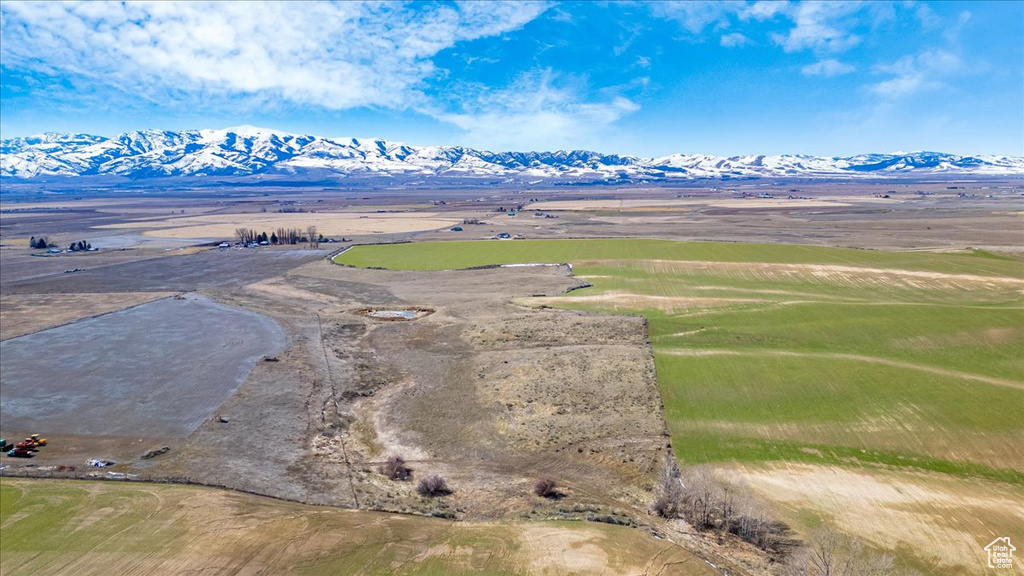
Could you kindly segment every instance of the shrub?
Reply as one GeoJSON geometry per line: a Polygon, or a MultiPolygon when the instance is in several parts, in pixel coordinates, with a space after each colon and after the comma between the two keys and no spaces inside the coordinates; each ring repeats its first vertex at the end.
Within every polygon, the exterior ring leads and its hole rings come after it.
{"type": "Polygon", "coordinates": [[[658,493],[651,507],[651,511],[666,519],[683,518],[698,530],[731,534],[764,550],[782,554],[793,545],[790,528],[784,523],[771,519],[765,510],[752,496],[748,488],[741,484],[735,484],[719,479],[708,466],[697,466],[682,472],[674,462],[669,462],[663,470],[658,493]]]}
{"type": "Polygon", "coordinates": [[[392,480],[399,481],[406,481],[411,478],[412,470],[405,462],[401,456],[393,455],[388,458],[385,463],[381,464],[379,469],[380,473],[392,480]]]}
{"type": "Polygon", "coordinates": [[[538,496],[551,499],[559,499],[562,495],[557,488],[557,483],[553,480],[549,478],[539,478],[534,485],[534,493],[538,496]]]}
{"type": "Polygon", "coordinates": [[[446,481],[444,478],[438,475],[433,475],[422,478],[418,483],[417,490],[421,495],[429,497],[443,496],[451,493],[446,481]]]}

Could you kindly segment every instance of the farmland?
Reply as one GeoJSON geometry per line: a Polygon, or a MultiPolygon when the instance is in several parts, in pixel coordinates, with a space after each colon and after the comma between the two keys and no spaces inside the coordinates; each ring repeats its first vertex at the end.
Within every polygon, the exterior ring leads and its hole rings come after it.
{"type": "Polygon", "coordinates": [[[263,354],[274,353],[284,345],[284,335],[278,326],[260,315],[219,305],[203,297],[193,296],[164,299],[4,341],[0,345],[4,360],[2,397],[6,430],[26,430],[42,426],[59,433],[106,436],[133,436],[142,431],[151,436],[187,437],[244,382],[250,369],[263,354]],[[233,326],[247,337],[220,333],[225,325],[233,326]],[[188,366],[181,366],[181,358],[189,358],[188,366]],[[40,347],[48,350],[45,355],[35,353],[40,347]]]}
{"type": "Polygon", "coordinates": [[[455,224],[459,221],[436,213],[395,214],[381,213],[381,214],[336,213],[275,214],[264,213],[244,215],[233,213],[159,219],[151,217],[131,222],[106,225],[98,228],[115,230],[122,229],[142,229],[146,235],[163,238],[230,238],[235,234],[234,230],[241,225],[246,225],[258,230],[271,232],[278,228],[315,226],[323,234],[333,235],[348,234],[360,234],[401,233],[447,227],[455,224]]]}
{"type": "MultiPolygon", "coordinates": [[[[575,276],[594,285],[567,295],[516,300],[524,305],[646,315],[667,419],[677,457],[686,464],[708,463],[766,474],[782,465],[801,465],[879,475],[887,483],[899,470],[929,478],[992,480],[1012,495],[1007,503],[1019,501],[1024,480],[1024,446],[1018,441],[1024,431],[1024,266],[1019,260],[976,251],[957,254],[888,252],[774,245],[679,243],[651,240],[599,240],[411,244],[357,247],[337,257],[337,263],[398,269],[454,269],[498,263],[572,262],[575,276]]],[[[836,512],[788,503],[783,508],[808,510],[820,520],[836,512]]],[[[928,559],[934,550],[917,550],[910,555],[928,559]]],[[[875,545],[885,545],[877,534],[870,536],[875,545]]],[[[928,571],[944,571],[922,560],[928,571]]],[[[979,494],[989,485],[977,482],[979,494]]]]}
{"type": "Polygon", "coordinates": [[[697,576],[715,574],[703,562],[667,542],[654,540],[635,530],[616,526],[559,522],[462,525],[445,520],[316,507],[224,491],[186,486],[4,479],[0,486],[0,522],[4,536],[0,541],[5,574],[113,574],[183,573],[366,574],[509,574],[542,573],[577,574],[638,574],[671,566],[675,573],[697,576]]]}
{"type": "Polygon", "coordinates": [[[866,449],[865,459],[903,461],[928,468],[1022,480],[1024,448],[1012,440],[1024,427],[1024,312],[1019,295],[1024,287],[1024,268],[1019,261],[968,254],[891,253],[807,247],[624,240],[417,244],[358,247],[335,258],[340,263],[391,268],[462,268],[490,263],[573,262],[576,276],[594,285],[566,296],[522,300],[528,304],[647,315],[668,419],[678,455],[687,462],[791,459],[805,447],[837,449],[843,458],[866,449]]]}
{"type": "Polygon", "coordinates": [[[630,192],[588,191],[599,199],[578,201],[579,191],[546,191],[513,218],[506,211],[526,198],[510,192],[398,192],[352,200],[332,193],[136,198],[98,206],[86,201],[20,204],[4,212],[2,259],[3,438],[40,433],[51,442],[31,459],[3,459],[4,476],[53,476],[53,492],[19,478],[3,481],[36,496],[3,520],[4,539],[24,528],[65,536],[66,548],[36,554],[26,542],[3,547],[2,572],[19,573],[41,561],[40,572],[94,571],[93,560],[127,571],[176,571],[221,566],[228,570],[375,572],[626,573],[718,565],[717,573],[777,576],[782,559],[738,541],[695,534],[685,520],[664,520],[650,512],[670,450],[687,466],[706,462],[716,474],[748,485],[745,493],[807,543],[810,527],[827,524],[925,574],[977,574],[983,544],[1023,523],[1020,436],[1022,264],[1011,255],[1020,243],[1011,198],[969,202],[934,184],[935,196],[884,201],[842,185],[820,185],[824,203],[737,198],[724,191],[630,192]],[[217,249],[217,242],[153,237],[172,228],[230,239],[235,229],[273,218],[330,218],[341,213],[334,245],[217,249]],[[121,533],[166,535],[169,543],[135,542],[158,551],[147,557],[110,551],[114,544],[75,540],[107,525],[121,533]],[[228,487],[289,502],[184,486],[63,481],[109,474],[116,477],[228,487]],[[83,238],[102,248],[96,252],[42,256],[27,246],[32,234],[62,245],[83,238]],[[444,475],[454,492],[441,499],[420,496],[415,484],[430,473],[444,475]],[[413,470],[412,482],[390,481],[379,469],[390,455],[401,455],[413,470]],[[563,499],[540,498],[531,489],[541,476],[557,481],[563,499]],[[374,217],[424,225],[380,235],[374,217]],[[160,526],[120,512],[127,497],[160,526]],[[68,518],[46,506],[74,500],[80,511],[68,518]],[[81,468],[89,457],[117,461],[108,471],[81,468]],[[500,263],[569,262],[574,266],[494,267],[500,263]],[[529,240],[452,242],[492,237],[502,232],[529,240]],[[160,527],[189,525],[190,541],[160,527]],[[170,516],[146,505],[164,499],[170,516]],[[580,523],[598,518],[633,527],[580,523]],[[143,456],[163,445],[171,450],[149,460],[143,456]],[[427,229],[460,222],[465,230],[427,229]],[[347,247],[336,263],[326,256],[347,247]]]}

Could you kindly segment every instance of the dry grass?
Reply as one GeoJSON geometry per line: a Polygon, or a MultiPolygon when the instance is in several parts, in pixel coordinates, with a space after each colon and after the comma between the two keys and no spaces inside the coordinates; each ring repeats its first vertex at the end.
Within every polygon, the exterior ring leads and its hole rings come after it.
{"type": "Polygon", "coordinates": [[[329,236],[402,233],[442,228],[458,224],[460,220],[435,213],[368,213],[346,212],[312,212],[308,213],[223,213],[129,222],[100,226],[105,229],[145,229],[144,235],[165,238],[234,238],[236,228],[243,227],[270,232],[280,228],[296,228],[305,229],[309,226],[315,226],[320,233],[329,236]]]}
{"type": "Polygon", "coordinates": [[[580,267],[596,265],[612,268],[629,268],[637,266],[645,272],[651,274],[714,274],[735,278],[756,280],[764,282],[793,280],[797,279],[814,284],[834,285],[872,289],[887,288],[898,288],[944,290],[994,290],[1000,288],[1011,288],[1024,289],[1024,279],[1005,276],[994,276],[970,274],[958,274],[893,268],[816,264],[732,262],[718,262],[650,259],[638,264],[633,261],[611,260],[592,261],[582,260],[573,264],[580,267]]]}
{"type": "Polygon", "coordinates": [[[0,301],[0,341],[70,323],[80,319],[112,312],[173,295],[169,292],[130,292],[125,293],[31,294],[6,294],[0,301]]]}
{"type": "Polygon", "coordinates": [[[678,199],[669,198],[665,199],[604,199],[582,200],[560,200],[532,203],[526,209],[548,211],[643,211],[688,210],[701,207],[755,209],[760,208],[790,208],[835,207],[849,206],[850,202],[879,201],[873,198],[844,198],[845,202],[834,199],[792,200],[781,198],[739,198],[735,199],[695,198],[678,199]]]}
{"type": "Polygon", "coordinates": [[[872,547],[901,555],[931,574],[984,574],[985,556],[983,546],[997,536],[1015,534],[1019,526],[1024,525],[1024,509],[1020,506],[1024,493],[1021,487],[1004,483],[958,478],[928,473],[915,473],[884,470],[856,470],[834,467],[794,464],[782,464],[728,471],[730,477],[737,476],[767,500],[774,502],[781,514],[806,537],[816,518],[833,525],[844,533],[863,540],[872,547]]]}
{"type": "Polygon", "coordinates": [[[673,313],[706,308],[719,308],[729,306],[757,304],[765,301],[755,299],[733,298],[711,298],[677,297],[638,294],[621,291],[610,291],[599,294],[584,296],[538,297],[521,300],[524,304],[535,306],[541,305],[555,307],[568,303],[589,306],[598,306],[615,311],[657,310],[667,313],[673,313]]]}
{"type": "Polygon", "coordinates": [[[202,573],[285,574],[357,574],[448,575],[532,573],[541,574],[635,575],[663,573],[708,576],[718,573],[681,547],[638,530],[595,523],[471,523],[370,512],[308,506],[232,492],[184,486],[5,479],[0,483],[3,573],[12,576],[23,574],[171,574],[202,573]]]}

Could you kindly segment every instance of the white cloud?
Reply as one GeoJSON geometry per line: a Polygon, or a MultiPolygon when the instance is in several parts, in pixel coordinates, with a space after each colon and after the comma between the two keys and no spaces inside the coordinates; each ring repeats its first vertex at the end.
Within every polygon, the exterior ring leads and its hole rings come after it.
{"type": "Polygon", "coordinates": [[[954,54],[945,50],[938,49],[923,52],[915,56],[906,56],[890,64],[883,64],[875,67],[874,72],[891,75],[890,79],[873,84],[869,88],[871,92],[885,99],[895,99],[923,91],[941,87],[943,78],[958,72],[964,67],[960,58],[954,54]]]}
{"type": "Polygon", "coordinates": [[[216,96],[239,96],[335,109],[369,106],[402,108],[424,99],[419,84],[436,73],[431,57],[461,41],[501,34],[519,28],[546,10],[545,3],[473,3],[412,8],[395,3],[209,3],[187,2],[118,3],[78,2],[3,2],[0,21],[0,50],[5,66],[47,72],[64,72],[116,87],[126,87],[140,96],[168,103],[199,94],[205,102],[216,96]]]}
{"type": "Polygon", "coordinates": [[[720,44],[724,47],[741,47],[751,43],[750,39],[742,33],[737,32],[724,35],[720,38],[720,44]]]}
{"type": "Polygon", "coordinates": [[[769,20],[780,14],[787,14],[791,9],[791,4],[784,0],[761,0],[740,12],[740,18],[745,19],[752,18],[759,21],[769,20]]]}
{"type": "Polygon", "coordinates": [[[664,18],[672,19],[678,21],[685,29],[694,34],[699,34],[709,25],[714,23],[723,26],[728,24],[728,15],[745,9],[747,2],[740,0],[715,1],[711,0],[672,0],[656,2],[651,5],[654,14],[664,18]]]}
{"type": "Polygon", "coordinates": [[[499,91],[480,91],[477,96],[462,103],[459,111],[431,111],[432,115],[457,126],[466,132],[466,143],[471,146],[491,146],[503,149],[549,150],[562,147],[575,147],[582,143],[595,142],[603,129],[625,116],[640,109],[639,105],[621,96],[611,96],[605,102],[587,103],[573,87],[555,86],[560,77],[550,70],[541,70],[519,76],[507,89],[499,91]]]}
{"type": "Polygon", "coordinates": [[[824,59],[812,64],[802,67],[801,71],[804,75],[811,76],[818,76],[831,77],[851,73],[857,69],[853,66],[839,61],[835,59],[824,59]]]}
{"type": "Polygon", "coordinates": [[[818,52],[838,52],[846,50],[860,43],[861,38],[851,31],[856,19],[849,17],[864,8],[864,3],[855,1],[833,1],[829,2],[804,2],[797,5],[793,18],[795,25],[787,34],[776,34],[772,37],[787,53],[808,49],[818,52]]]}

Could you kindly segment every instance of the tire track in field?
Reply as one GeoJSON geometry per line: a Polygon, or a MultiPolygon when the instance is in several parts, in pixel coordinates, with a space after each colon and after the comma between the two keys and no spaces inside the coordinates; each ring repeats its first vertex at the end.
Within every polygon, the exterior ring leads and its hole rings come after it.
{"type": "Polygon", "coordinates": [[[794,357],[859,361],[901,368],[921,371],[939,375],[978,381],[993,385],[1024,390],[1024,382],[1022,382],[951,370],[925,365],[899,361],[878,357],[845,353],[820,353],[779,350],[766,350],[754,351],[719,349],[695,349],[674,348],[660,350],[656,352],[677,356],[703,356],[718,355],[794,357]]]}

